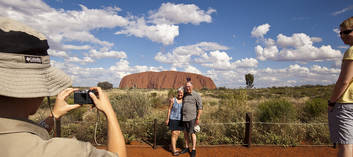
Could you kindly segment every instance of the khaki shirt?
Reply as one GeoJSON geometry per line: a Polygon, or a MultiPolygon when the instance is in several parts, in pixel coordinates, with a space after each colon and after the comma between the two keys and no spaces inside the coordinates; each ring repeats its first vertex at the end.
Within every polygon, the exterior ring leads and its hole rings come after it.
{"type": "Polygon", "coordinates": [[[43,128],[30,121],[15,120],[15,119],[0,118],[0,156],[3,157],[64,157],[116,157],[119,155],[103,150],[97,149],[89,143],[67,138],[50,138],[48,132],[43,128]]]}

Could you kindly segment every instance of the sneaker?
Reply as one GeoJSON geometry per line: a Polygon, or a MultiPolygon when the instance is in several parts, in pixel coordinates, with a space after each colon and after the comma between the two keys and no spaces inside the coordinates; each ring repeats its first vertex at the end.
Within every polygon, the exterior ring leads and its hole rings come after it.
{"type": "Polygon", "coordinates": [[[189,149],[188,148],[185,148],[179,153],[182,154],[189,152],[189,149]]]}
{"type": "Polygon", "coordinates": [[[191,157],[196,157],[196,150],[192,150],[191,153],[191,157]]]}

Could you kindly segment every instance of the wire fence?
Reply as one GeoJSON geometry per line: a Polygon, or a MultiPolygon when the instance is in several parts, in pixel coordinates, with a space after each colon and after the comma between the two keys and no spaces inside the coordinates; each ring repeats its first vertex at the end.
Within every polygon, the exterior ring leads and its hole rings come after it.
{"type": "MultiPolygon", "coordinates": [[[[236,122],[208,122],[208,120],[204,120],[200,123],[201,131],[197,133],[198,141],[199,145],[234,145],[257,146],[334,146],[329,139],[329,131],[327,123],[285,123],[263,122],[252,122],[252,117],[247,117],[246,121],[236,122]]],[[[156,120],[132,121],[119,122],[127,143],[134,141],[140,141],[149,144],[154,147],[158,145],[169,145],[171,134],[168,128],[164,123],[164,121],[155,119],[156,120]]],[[[98,130],[94,130],[95,121],[65,121],[61,123],[62,136],[67,137],[72,137],[74,136],[79,139],[93,142],[93,132],[97,131],[97,141],[100,143],[106,143],[107,139],[106,134],[107,128],[105,122],[100,122],[97,129],[98,130]]],[[[184,139],[181,135],[178,140],[180,145],[184,144],[184,139]]]]}

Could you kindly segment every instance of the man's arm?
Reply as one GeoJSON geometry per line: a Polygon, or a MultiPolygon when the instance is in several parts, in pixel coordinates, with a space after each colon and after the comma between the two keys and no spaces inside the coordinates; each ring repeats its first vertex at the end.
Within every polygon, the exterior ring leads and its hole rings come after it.
{"type": "Polygon", "coordinates": [[[115,113],[110,102],[108,98],[102,90],[102,89],[98,87],[94,87],[90,89],[93,90],[97,90],[99,95],[99,99],[92,93],[90,93],[90,96],[93,100],[97,108],[98,109],[104,113],[107,119],[108,129],[108,151],[116,153],[121,157],[126,157],[127,155],[124,137],[120,128],[120,126],[115,113]]]}
{"type": "Polygon", "coordinates": [[[46,129],[49,133],[53,128],[54,124],[54,118],[57,119],[58,119],[64,115],[71,110],[81,107],[77,104],[71,105],[67,104],[67,103],[65,100],[71,93],[78,90],[77,88],[68,88],[64,90],[57,95],[55,104],[52,111],[48,117],[44,120],[39,123],[39,125],[40,125],[46,129]]]}
{"type": "Polygon", "coordinates": [[[197,114],[195,124],[198,125],[199,125],[199,120],[202,113],[203,108],[201,96],[199,95],[197,95],[196,102],[197,110],[197,114]]]}

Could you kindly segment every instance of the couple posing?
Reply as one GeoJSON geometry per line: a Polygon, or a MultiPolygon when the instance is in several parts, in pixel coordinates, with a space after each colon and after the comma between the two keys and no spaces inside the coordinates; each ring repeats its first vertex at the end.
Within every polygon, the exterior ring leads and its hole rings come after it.
{"type": "Polygon", "coordinates": [[[202,112],[202,105],[201,96],[197,92],[193,91],[193,87],[192,83],[189,79],[183,88],[179,88],[177,93],[177,97],[170,99],[170,103],[168,111],[167,119],[165,123],[169,126],[169,131],[170,129],[172,134],[171,138],[172,152],[174,157],[187,152],[191,153],[191,157],[196,157],[196,135],[194,130],[194,126],[199,125],[199,119],[202,112]],[[176,151],[176,142],[180,133],[180,131],[184,131],[185,144],[185,148],[180,151],[176,151]],[[190,143],[190,136],[192,140],[192,147],[191,152],[189,151],[190,143]]]}

